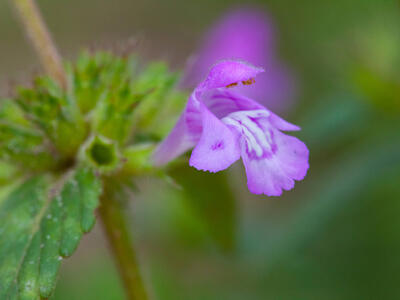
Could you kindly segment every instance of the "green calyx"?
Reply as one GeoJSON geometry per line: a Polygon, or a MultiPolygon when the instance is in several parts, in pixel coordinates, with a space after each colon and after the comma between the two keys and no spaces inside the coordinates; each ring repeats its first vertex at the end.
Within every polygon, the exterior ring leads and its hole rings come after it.
{"type": "Polygon", "coordinates": [[[88,144],[85,148],[84,153],[84,160],[91,164],[94,168],[102,172],[112,171],[117,169],[120,161],[120,156],[117,149],[117,145],[110,140],[99,136],[97,136],[89,140],[88,144]]]}
{"type": "Polygon", "coordinates": [[[92,55],[85,52],[73,63],[67,64],[68,88],[64,91],[52,78],[42,77],[34,79],[32,88],[20,88],[14,98],[0,100],[0,160],[19,168],[26,172],[38,172],[47,171],[60,173],[83,161],[87,162],[100,171],[114,171],[120,167],[120,163],[126,160],[117,153],[125,154],[125,149],[142,142],[153,143],[162,139],[174,121],[173,115],[182,108],[185,98],[183,94],[174,90],[179,75],[169,72],[164,63],[153,63],[144,68],[135,55],[125,58],[115,56],[109,53],[101,52],[92,55]],[[161,124],[160,120],[167,120],[168,124],[161,124]]]}
{"type": "Polygon", "coordinates": [[[90,156],[95,163],[100,166],[107,166],[113,163],[115,160],[116,153],[115,148],[112,144],[108,144],[103,142],[99,140],[92,144],[90,148],[88,150],[88,154],[89,152],[90,156]]]}

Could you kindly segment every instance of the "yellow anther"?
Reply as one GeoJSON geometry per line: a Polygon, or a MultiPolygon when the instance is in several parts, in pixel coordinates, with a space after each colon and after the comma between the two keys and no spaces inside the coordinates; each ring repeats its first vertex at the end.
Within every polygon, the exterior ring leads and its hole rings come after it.
{"type": "Polygon", "coordinates": [[[251,78],[245,81],[242,81],[242,84],[245,85],[250,85],[254,83],[255,83],[255,79],[253,78],[251,78]]]}
{"type": "Polygon", "coordinates": [[[227,84],[226,88],[231,88],[238,85],[238,83],[232,83],[228,85],[227,84]]]}

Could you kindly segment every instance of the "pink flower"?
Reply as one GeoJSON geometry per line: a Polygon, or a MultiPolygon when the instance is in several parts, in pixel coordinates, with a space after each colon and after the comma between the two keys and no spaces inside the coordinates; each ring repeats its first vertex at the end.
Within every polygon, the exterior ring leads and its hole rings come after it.
{"type": "Polygon", "coordinates": [[[283,111],[288,109],[291,105],[294,95],[294,81],[292,76],[286,67],[278,61],[276,54],[275,35],[274,27],[269,17],[258,10],[252,9],[239,9],[229,13],[218,23],[212,29],[207,35],[200,48],[198,54],[193,57],[189,63],[182,81],[181,86],[187,88],[193,88],[206,76],[209,66],[222,59],[230,58],[237,59],[241,59],[262,67],[266,69],[266,72],[260,75],[257,80],[259,84],[244,88],[238,88],[241,93],[266,105],[274,111],[283,111]]]}
{"type": "Polygon", "coordinates": [[[216,172],[226,169],[241,157],[246,169],[249,190],[253,193],[274,196],[281,195],[282,191],[293,189],[295,180],[302,180],[306,175],[308,168],[308,150],[304,143],[296,138],[282,133],[281,131],[293,131],[301,129],[285,121],[255,101],[240,94],[232,89],[239,86],[246,87],[254,83],[256,75],[263,72],[263,69],[238,60],[226,60],[218,63],[212,67],[206,79],[195,88],[190,97],[184,111],[176,125],[169,135],[159,146],[154,154],[154,160],[156,164],[161,165],[166,163],[194,147],[188,164],[200,170],[216,172]]]}

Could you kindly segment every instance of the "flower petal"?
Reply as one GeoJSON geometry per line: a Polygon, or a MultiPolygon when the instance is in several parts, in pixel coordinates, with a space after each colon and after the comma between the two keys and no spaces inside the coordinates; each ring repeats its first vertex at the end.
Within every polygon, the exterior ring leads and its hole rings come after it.
{"type": "Polygon", "coordinates": [[[197,90],[208,90],[217,88],[224,87],[241,82],[246,82],[255,78],[258,73],[265,72],[263,68],[256,67],[250,64],[243,61],[237,60],[225,60],[217,63],[211,68],[209,73],[206,79],[198,86],[197,90]]]}
{"type": "Polygon", "coordinates": [[[217,172],[225,169],[240,158],[240,149],[238,141],[239,139],[236,133],[218,119],[202,104],[202,119],[203,131],[200,139],[197,145],[193,151],[189,163],[190,165],[198,169],[213,172],[217,172]]]}
{"type": "Polygon", "coordinates": [[[309,160],[309,151],[306,145],[301,141],[295,137],[287,135],[278,131],[275,134],[275,141],[278,147],[278,150],[276,154],[282,168],[288,176],[298,181],[303,180],[306,174],[309,167],[308,158],[309,160]]]}
{"type": "Polygon", "coordinates": [[[218,89],[206,92],[202,94],[202,101],[207,107],[211,112],[219,118],[222,118],[231,113],[242,110],[265,110],[267,109],[255,101],[251,99],[232,91],[225,89],[218,89]]]}
{"type": "Polygon", "coordinates": [[[182,114],[177,123],[166,139],[158,146],[153,155],[153,160],[154,164],[159,166],[165,164],[188,150],[193,147],[197,143],[193,137],[189,132],[185,119],[185,114],[182,114]]]}
{"type": "Polygon", "coordinates": [[[272,112],[269,118],[269,122],[276,128],[283,131],[298,131],[302,129],[298,126],[290,123],[273,113],[272,112]]]}
{"type": "Polygon", "coordinates": [[[242,158],[245,166],[247,177],[248,187],[251,192],[257,194],[265,194],[269,196],[278,196],[282,194],[282,190],[291,190],[294,186],[294,180],[302,180],[306,174],[309,166],[308,161],[309,152],[305,144],[296,138],[284,134],[276,130],[274,133],[277,149],[276,153],[271,157],[259,159],[249,155],[244,148],[242,151],[242,158]]]}

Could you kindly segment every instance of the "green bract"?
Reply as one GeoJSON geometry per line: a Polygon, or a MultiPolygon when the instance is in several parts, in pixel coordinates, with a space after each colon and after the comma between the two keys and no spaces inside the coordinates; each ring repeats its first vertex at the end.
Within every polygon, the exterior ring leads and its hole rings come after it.
{"type": "Polygon", "coordinates": [[[94,210],[98,207],[102,186],[107,182],[118,182],[119,186],[131,184],[130,176],[154,172],[149,159],[155,143],[161,140],[175,120],[172,116],[183,107],[186,96],[173,90],[179,75],[168,71],[164,64],[158,63],[144,67],[140,65],[136,57],[120,58],[108,53],[99,53],[92,55],[85,53],[78,58],[77,63],[67,65],[69,85],[66,91],[62,89],[51,78],[43,77],[35,79],[32,87],[18,89],[15,98],[0,100],[0,196],[0,274],[0,299],[33,299],[48,298],[53,291],[60,263],[63,257],[68,257],[75,251],[83,233],[89,232],[95,223],[94,210]]]}

